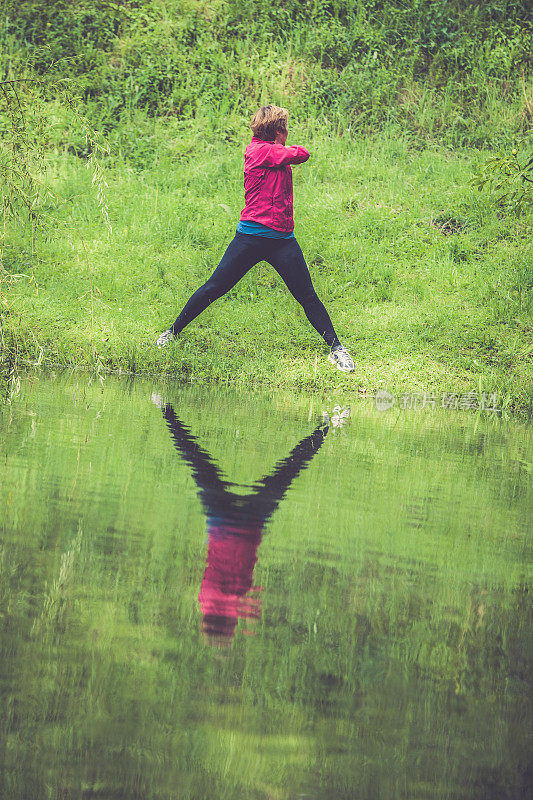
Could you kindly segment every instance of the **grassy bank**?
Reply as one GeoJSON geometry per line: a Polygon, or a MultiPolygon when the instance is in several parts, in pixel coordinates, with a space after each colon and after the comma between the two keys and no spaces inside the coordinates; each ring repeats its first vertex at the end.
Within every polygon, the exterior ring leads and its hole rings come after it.
{"type": "Polygon", "coordinates": [[[501,402],[519,408],[532,407],[533,350],[531,228],[527,218],[499,214],[469,184],[476,155],[425,145],[393,126],[364,138],[311,122],[294,124],[288,141],[304,143],[312,153],[309,163],[294,169],[296,233],[310,267],[315,286],[356,363],[356,374],[343,375],[326,362],[326,349],[274,271],[260,264],[230,292],[190,325],[174,345],[161,352],[153,344],[158,332],[169,326],[188,297],[215,267],[234,232],[242,204],[242,152],[248,137],[244,120],[228,143],[200,122],[193,124],[153,120],[152,133],[156,158],[150,168],[137,169],[117,158],[107,164],[107,196],[112,232],[107,231],[84,164],[64,146],[47,159],[43,175],[61,201],[46,200],[40,208],[45,228],[9,226],[3,244],[1,331],[4,363],[19,368],[36,363],[146,372],[194,380],[321,390],[342,387],[344,396],[383,387],[394,393],[498,391],[501,402]]]}
{"type": "Polygon", "coordinates": [[[527,163],[533,104],[531,76],[531,16],[525,0],[490,0],[482,4],[453,0],[315,0],[257,0],[129,0],[113,5],[104,0],[32,0],[22,5],[6,0],[0,22],[0,181],[3,223],[0,235],[1,372],[11,378],[34,363],[161,374],[189,380],[320,390],[342,386],[347,393],[383,387],[395,392],[499,392],[502,405],[531,407],[532,273],[527,193],[532,184],[514,168],[527,163]],[[193,290],[209,275],[232,237],[242,204],[242,157],[251,111],[268,101],[290,108],[291,139],[310,147],[311,162],[295,170],[297,232],[317,289],[358,366],[355,375],[343,375],[326,363],[323,345],[273,271],[263,264],[189,327],[174,347],[160,353],[152,344],[160,330],[167,328],[193,290]],[[500,211],[470,185],[475,163],[500,152],[506,162],[493,174],[511,202],[500,211]]]}

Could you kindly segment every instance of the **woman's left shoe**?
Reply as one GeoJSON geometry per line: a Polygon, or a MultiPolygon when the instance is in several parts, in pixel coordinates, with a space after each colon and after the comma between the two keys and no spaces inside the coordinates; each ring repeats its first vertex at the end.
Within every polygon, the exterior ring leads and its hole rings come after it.
{"type": "Polygon", "coordinates": [[[333,364],[336,364],[338,369],[344,372],[351,372],[355,370],[355,365],[353,360],[346,348],[341,345],[338,345],[330,351],[332,352],[328,356],[328,361],[333,364]]]}

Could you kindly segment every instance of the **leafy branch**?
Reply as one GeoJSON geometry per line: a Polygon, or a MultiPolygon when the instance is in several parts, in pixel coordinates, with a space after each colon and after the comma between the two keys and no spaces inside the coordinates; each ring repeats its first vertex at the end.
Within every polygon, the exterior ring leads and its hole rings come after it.
{"type": "Polygon", "coordinates": [[[69,79],[48,80],[36,77],[30,73],[29,77],[0,81],[0,183],[2,191],[4,215],[11,219],[22,214],[33,223],[42,223],[37,210],[44,199],[53,197],[53,193],[43,180],[45,164],[47,130],[44,96],[52,94],[71,114],[85,138],[87,157],[87,167],[92,174],[91,185],[96,191],[97,202],[106,227],[111,232],[107,194],[108,186],[100,160],[109,153],[109,146],[104,137],[92,127],[89,121],[81,112],[82,102],[72,91],[73,82],[69,79]]]}
{"type": "Polygon", "coordinates": [[[531,151],[519,155],[518,151],[515,147],[510,154],[500,153],[490,158],[479,166],[472,180],[472,185],[480,191],[486,190],[494,195],[494,201],[497,206],[509,212],[520,214],[533,206],[533,152],[531,151]]]}

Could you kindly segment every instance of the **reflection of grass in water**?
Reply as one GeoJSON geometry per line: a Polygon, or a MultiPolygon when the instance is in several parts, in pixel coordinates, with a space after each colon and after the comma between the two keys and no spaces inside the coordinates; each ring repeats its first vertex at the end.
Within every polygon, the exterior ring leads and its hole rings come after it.
{"type": "Polygon", "coordinates": [[[61,556],[57,577],[53,579],[50,587],[45,590],[43,605],[40,617],[36,619],[32,631],[32,635],[39,636],[45,628],[53,634],[62,635],[66,630],[66,619],[73,606],[71,594],[73,589],[72,585],[77,576],[76,561],[79,555],[83,534],[80,526],[78,532],[70,546],[61,556]]]}
{"type": "MultiPolygon", "coordinates": [[[[33,787],[33,797],[43,796],[44,778],[60,797],[80,796],[81,789],[163,798],[186,797],[294,797],[298,792],[343,797],[356,785],[368,796],[372,782],[381,797],[393,797],[399,781],[414,795],[429,785],[428,796],[472,786],[481,751],[488,762],[502,764],[500,778],[512,787],[520,785],[521,694],[526,665],[524,643],[529,605],[521,582],[525,508],[530,507],[528,474],[517,469],[529,450],[530,430],[499,421],[491,425],[462,415],[392,419],[356,407],[345,436],[329,439],[275,515],[260,548],[255,583],[264,586],[264,611],[255,637],[238,636],[223,661],[201,644],[197,595],[205,561],[204,520],[187,469],[175,455],[157,410],[149,402],[151,387],[135,383],[127,394],[114,381],[90,385],[61,383],[49,401],[27,386],[24,399],[34,411],[35,437],[26,438],[30,423],[23,402],[13,410],[16,435],[6,439],[6,482],[0,490],[0,501],[6,510],[8,559],[2,561],[3,635],[14,704],[6,725],[14,799],[33,787]],[[21,635],[37,612],[19,599],[31,583],[33,597],[44,597],[45,621],[28,640],[21,635]],[[50,486],[54,486],[54,517],[46,513],[50,486]],[[32,554],[46,541],[38,569],[32,554]],[[81,441],[78,478],[72,486],[81,441]],[[19,460],[21,441],[29,457],[19,460]],[[60,500],[71,498],[68,514],[60,500]],[[452,508],[456,524],[445,521],[452,508]]],[[[263,398],[249,405],[222,395],[178,391],[175,406],[231,477],[250,483],[288,452],[309,425],[301,398],[277,398],[282,414],[263,398]]]]}

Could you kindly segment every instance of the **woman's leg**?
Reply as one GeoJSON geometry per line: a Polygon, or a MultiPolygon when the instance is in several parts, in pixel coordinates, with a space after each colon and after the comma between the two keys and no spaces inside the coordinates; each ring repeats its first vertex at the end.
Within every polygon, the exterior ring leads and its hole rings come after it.
{"type": "Polygon", "coordinates": [[[302,306],[309,321],[330,347],[337,347],[340,343],[328,313],[317,295],[312,283],[311,277],[300,247],[295,238],[291,239],[271,240],[275,242],[270,251],[266,260],[273,266],[284,281],[293,296],[302,306]]]}
{"type": "Polygon", "coordinates": [[[257,488],[252,494],[245,497],[241,506],[244,514],[251,519],[255,518],[264,526],[279,504],[284,497],[289,487],[299,473],[305,469],[321,447],[329,430],[329,425],[322,423],[311,434],[300,441],[286,458],[279,461],[271,475],[265,477],[256,482],[257,488]]]}
{"type": "Polygon", "coordinates": [[[169,429],[174,445],[185,462],[192,468],[192,472],[202,503],[207,514],[211,516],[228,517],[236,515],[236,497],[228,491],[229,483],[222,478],[219,470],[210,457],[198,444],[196,438],[177,416],[173,407],[169,402],[160,407],[169,429]]]}
{"type": "Polygon", "coordinates": [[[256,237],[238,233],[228,246],[221,261],[211,276],[190,298],[171,328],[172,332],[177,335],[193,320],[213,302],[229,291],[263,256],[261,252],[262,244],[256,237]]]}

